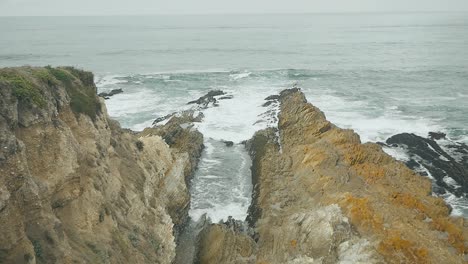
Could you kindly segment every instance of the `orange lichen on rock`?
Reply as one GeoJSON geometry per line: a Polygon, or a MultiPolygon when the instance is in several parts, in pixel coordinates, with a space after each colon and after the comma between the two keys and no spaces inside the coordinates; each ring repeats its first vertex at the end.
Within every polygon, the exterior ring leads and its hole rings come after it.
{"type": "Polygon", "coordinates": [[[296,248],[297,246],[297,240],[293,239],[295,240],[291,240],[290,243],[293,248],[296,248]]]}
{"type": "Polygon", "coordinates": [[[370,204],[368,197],[361,198],[355,197],[350,194],[346,194],[344,201],[344,205],[349,208],[349,212],[351,216],[351,221],[355,224],[371,230],[375,230],[376,229],[381,230],[383,227],[383,220],[381,216],[375,212],[370,204]]]}
{"type": "Polygon", "coordinates": [[[378,252],[384,256],[389,263],[431,263],[428,257],[429,253],[427,249],[422,247],[418,247],[415,242],[404,239],[398,231],[389,231],[387,237],[379,243],[378,252]]]}
{"type": "Polygon", "coordinates": [[[423,204],[421,200],[416,198],[412,195],[407,193],[393,193],[391,197],[392,197],[392,200],[395,204],[403,206],[410,209],[414,209],[423,214],[429,217],[433,216],[432,215],[427,206],[423,204]]]}
{"type": "Polygon", "coordinates": [[[424,216],[432,219],[431,228],[448,234],[448,241],[460,254],[463,253],[468,252],[468,249],[465,245],[465,240],[462,228],[451,222],[449,218],[445,217],[448,213],[444,210],[440,210],[437,206],[432,205],[431,207],[425,205],[421,200],[416,198],[412,195],[407,193],[394,193],[392,196],[393,201],[397,204],[405,207],[411,209],[415,209],[424,216]]]}
{"type": "Polygon", "coordinates": [[[432,228],[439,231],[448,233],[448,242],[457,250],[459,254],[463,254],[468,252],[468,248],[465,245],[465,240],[462,229],[447,218],[438,218],[433,220],[431,223],[432,228]]]}
{"type": "Polygon", "coordinates": [[[386,170],[381,166],[375,165],[377,164],[367,163],[361,163],[363,164],[358,164],[353,167],[357,174],[361,176],[365,179],[366,183],[370,184],[375,183],[386,176],[386,170]]]}

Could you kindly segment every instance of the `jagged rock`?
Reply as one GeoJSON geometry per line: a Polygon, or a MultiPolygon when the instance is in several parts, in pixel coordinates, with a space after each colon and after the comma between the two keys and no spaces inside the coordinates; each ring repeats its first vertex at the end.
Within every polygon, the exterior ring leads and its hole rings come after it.
{"type": "MultiPolygon", "coordinates": [[[[205,95],[196,100],[188,102],[187,104],[198,104],[201,109],[205,109],[209,107],[209,104],[212,104],[214,106],[218,106],[218,100],[216,99],[216,95],[217,96],[225,95],[226,93],[220,90],[212,90],[214,91],[210,91],[205,95]]],[[[225,98],[223,99],[227,99],[229,98],[225,98]]]]}
{"type": "MultiPolygon", "coordinates": [[[[450,150],[450,154],[438,145],[436,141],[418,136],[414,134],[402,133],[391,137],[385,142],[391,146],[399,146],[405,149],[410,158],[406,163],[408,167],[428,177],[427,171],[431,176],[435,178],[436,183],[434,191],[439,194],[444,194],[446,190],[460,197],[468,193],[468,147],[464,144],[458,144],[454,143],[446,146],[446,150],[450,150]],[[454,154],[458,156],[465,157],[458,160],[453,157],[454,154]]],[[[439,138],[443,135],[440,135],[436,138],[439,138]]],[[[433,134],[431,137],[434,138],[433,134]]]]}
{"type": "Polygon", "coordinates": [[[272,95],[267,97],[263,100],[268,101],[261,106],[263,107],[267,107],[276,102],[280,99],[280,96],[278,95],[272,95]]]}
{"type": "Polygon", "coordinates": [[[102,92],[98,94],[98,96],[103,97],[105,99],[110,99],[110,97],[120,93],[123,93],[123,90],[119,88],[120,89],[114,89],[109,92],[102,92]]]}
{"type": "Polygon", "coordinates": [[[430,139],[435,140],[445,139],[446,138],[446,134],[441,132],[429,132],[428,134],[430,139]]]}
{"type": "Polygon", "coordinates": [[[278,100],[280,99],[280,95],[271,95],[267,97],[263,100],[269,101],[274,100],[278,100]]]}
{"type": "MultiPolygon", "coordinates": [[[[182,222],[189,200],[189,194],[185,180],[197,163],[192,159],[198,141],[187,142],[190,146],[184,145],[182,139],[174,138],[176,148],[170,148],[158,135],[143,135],[121,128],[118,123],[108,117],[103,100],[97,97],[92,73],[67,67],[59,68],[39,68],[24,67],[0,69],[0,152],[4,157],[0,165],[0,263],[172,263],[175,253],[174,223],[182,222]],[[136,142],[142,142],[140,150],[136,142]]],[[[187,129],[180,134],[185,137],[199,136],[198,132],[187,129]]]]}
{"type": "MultiPolygon", "coordinates": [[[[255,232],[249,236],[253,238],[255,263],[463,263],[468,231],[464,219],[449,218],[449,209],[442,199],[431,195],[431,182],[413,171],[384,152],[381,146],[371,143],[361,144],[359,136],[351,130],[341,129],[330,123],[319,109],[308,103],[299,89],[289,89],[280,93],[279,132],[272,128],[257,132],[246,144],[252,157],[252,181],[254,185],[253,201],[249,211],[248,222],[255,232]]],[[[215,261],[221,256],[236,256],[236,248],[249,247],[250,242],[236,240],[243,233],[231,231],[220,231],[228,228],[217,225],[215,236],[205,238],[203,251],[215,261]],[[226,232],[234,232],[229,240],[224,238],[226,232]]],[[[229,258],[220,258],[230,263],[237,263],[229,258]]]]}

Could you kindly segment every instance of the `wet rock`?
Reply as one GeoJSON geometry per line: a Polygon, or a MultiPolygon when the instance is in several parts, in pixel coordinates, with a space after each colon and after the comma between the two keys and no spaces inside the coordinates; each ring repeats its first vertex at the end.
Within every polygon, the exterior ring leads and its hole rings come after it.
{"type": "MultiPolygon", "coordinates": [[[[447,191],[454,194],[459,197],[465,195],[468,191],[468,147],[464,144],[459,144],[455,143],[446,145],[443,149],[435,140],[418,136],[414,134],[402,133],[391,137],[385,142],[392,147],[403,147],[407,152],[410,158],[406,163],[408,167],[426,176],[428,173],[435,178],[436,184],[434,191],[439,194],[443,194],[447,191]]],[[[432,134],[432,138],[446,136],[443,134],[432,134]]]]}
{"type": "Polygon", "coordinates": [[[153,126],[158,124],[159,123],[160,123],[170,118],[176,114],[176,112],[160,117],[156,118],[153,122],[152,124],[153,126]]]}
{"type": "Polygon", "coordinates": [[[269,101],[278,100],[280,99],[280,96],[278,95],[271,95],[267,97],[263,100],[269,101]]]}
{"type": "Polygon", "coordinates": [[[429,132],[428,134],[430,139],[435,140],[446,139],[446,134],[441,132],[429,132]]]}
{"type": "Polygon", "coordinates": [[[234,142],[230,141],[223,141],[224,144],[228,147],[232,147],[234,144],[234,142]]]}
{"type": "Polygon", "coordinates": [[[115,95],[118,94],[123,93],[123,90],[119,88],[120,89],[114,89],[109,92],[102,92],[98,94],[98,96],[103,97],[105,99],[110,99],[110,97],[115,95]]]}
{"type": "Polygon", "coordinates": [[[261,106],[263,107],[267,107],[273,104],[273,103],[277,103],[280,98],[280,95],[272,95],[267,97],[263,100],[268,101],[266,102],[261,106]]]}
{"type": "Polygon", "coordinates": [[[210,91],[205,95],[196,100],[188,102],[187,104],[198,104],[200,108],[204,109],[208,108],[211,103],[213,107],[218,105],[218,100],[214,97],[219,96],[227,94],[226,93],[220,90],[212,90],[214,91],[210,91]]]}

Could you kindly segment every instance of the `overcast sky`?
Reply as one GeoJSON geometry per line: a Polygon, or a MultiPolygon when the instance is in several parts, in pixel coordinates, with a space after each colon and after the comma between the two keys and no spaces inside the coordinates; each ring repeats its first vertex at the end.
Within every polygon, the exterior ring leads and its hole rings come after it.
{"type": "Polygon", "coordinates": [[[317,13],[340,12],[385,12],[438,11],[468,11],[468,0],[0,0],[0,16],[13,15],[38,15],[42,16],[53,15],[108,15],[163,14],[210,14],[217,13],[221,14],[228,13],[317,13]]]}

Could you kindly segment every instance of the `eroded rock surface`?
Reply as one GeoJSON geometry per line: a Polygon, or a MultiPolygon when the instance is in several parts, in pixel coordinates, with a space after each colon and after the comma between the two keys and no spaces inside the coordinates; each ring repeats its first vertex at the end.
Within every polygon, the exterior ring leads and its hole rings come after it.
{"type": "Polygon", "coordinates": [[[119,124],[108,117],[103,100],[97,97],[92,73],[70,68],[34,68],[25,67],[0,70],[0,231],[0,263],[171,263],[175,256],[174,224],[183,223],[190,199],[185,181],[196,165],[197,153],[201,148],[200,134],[188,128],[180,131],[171,138],[175,142],[171,147],[157,134],[140,134],[120,128],[119,124]],[[187,140],[195,137],[199,140],[187,140]]]}
{"type": "MultiPolygon", "coordinates": [[[[254,186],[253,202],[249,210],[248,221],[256,233],[251,236],[256,242],[251,256],[244,262],[223,257],[224,263],[465,263],[467,231],[465,220],[449,218],[449,209],[442,199],[431,196],[431,182],[384,152],[379,144],[361,144],[359,136],[351,130],[341,129],[329,122],[320,110],[307,102],[303,94],[297,89],[284,90],[280,95],[279,132],[272,128],[258,132],[247,144],[253,159],[252,174],[254,186]]],[[[212,245],[200,248],[200,254],[208,256],[238,256],[238,249],[245,247],[251,242],[239,241],[244,234],[227,232],[223,226],[211,227],[212,236],[206,236],[201,245],[212,245]]],[[[215,263],[220,258],[207,258],[204,263],[215,263]]]]}

